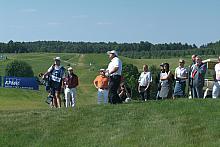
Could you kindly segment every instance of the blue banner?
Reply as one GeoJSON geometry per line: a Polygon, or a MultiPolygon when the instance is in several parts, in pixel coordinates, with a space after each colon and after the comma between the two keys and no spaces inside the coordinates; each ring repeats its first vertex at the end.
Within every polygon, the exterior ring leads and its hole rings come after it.
{"type": "Polygon", "coordinates": [[[17,88],[26,89],[35,90],[39,90],[39,86],[36,80],[36,78],[32,78],[18,77],[4,77],[4,80],[3,87],[10,88],[17,88]]]}

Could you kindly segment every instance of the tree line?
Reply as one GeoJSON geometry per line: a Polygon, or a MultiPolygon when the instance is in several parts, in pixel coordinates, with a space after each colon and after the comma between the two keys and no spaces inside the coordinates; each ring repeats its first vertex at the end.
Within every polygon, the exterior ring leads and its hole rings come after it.
{"type": "Polygon", "coordinates": [[[0,53],[20,53],[43,52],[53,52],[60,53],[64,52],[69,53],[104,53],[110,50],[117,50],[121,55],[126,56],[132,58],[160,58],[177,57],[181,57],[187,55],[195,54],[204,55],[213,55],[220,54],[220,41],[213,43],[209,43],[198,48],[195,44],[191,45],[187,44],[177,43],[152,44],[152,43],[146,41],[142,41],[138,43],[127,43],[107,42],[109,43],[103,42],[74,42],[52,41],[46,41],[24,42],[13,42],[12,40],[7,43],[0,43],[0,53]]]}

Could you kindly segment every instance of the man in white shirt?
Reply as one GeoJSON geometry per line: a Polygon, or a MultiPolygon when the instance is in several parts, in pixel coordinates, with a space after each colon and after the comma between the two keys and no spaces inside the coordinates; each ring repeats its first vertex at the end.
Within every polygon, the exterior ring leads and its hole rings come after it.
{"type": "Polygon", "coordinates": [[[216,98],[220,96],[220,55],[218,59],[219,63],[218,62],[215,66],[215,75],[213,77],[215,82],[213,86],[212,94],[212,98],[216,98]]]}
{"type": "Polygon", "coordinates": [[[121,79],[122,67],[122,63],[120,59],[119,60],[118,55],[116,51],[114,50],[110,51],[108,51],[107,53],[109,56],[109,58],[111,61],[109,64],[105,74],[110,77],[109,80],[109,101],[111,104],[115,104],[120,103],[122,102],[117,92],[119,88],[121,79]]]}
{"type": "Polygon", "coordinates": [[[150,99],[150,84],[152,81],[152,76],[150,72],[148,70],[148,65],[144,64],[146,65],[143,65],[143,71],[140,76],[138,81],[139,85],[138,86],[138,90],[140,94],[143,101],[146,101],[150,99]]]}

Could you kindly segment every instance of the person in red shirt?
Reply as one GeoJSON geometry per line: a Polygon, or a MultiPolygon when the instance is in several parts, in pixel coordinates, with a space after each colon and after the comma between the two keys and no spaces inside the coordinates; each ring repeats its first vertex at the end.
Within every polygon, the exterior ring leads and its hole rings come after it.
{"type": "Polygon", "coordinates": [[[76,93],[76,87],[77,87],[79,83],[78,80],[78,76],[73,73],[73,69],[74,68],[70,67],[68,69],[68,74],[69,75],[65,76],[64,81],[64,87],[65,91],[64,89],[65,97],[65,106],[67,107],[71,106],[69,107],[75,107],[76,93]]]}
{"type": "Polygon", "coordinates": [[[100,75],[97,76],[93,82],[95,87],[98,89],[98,104],[101,104],[102,100],[102,97],[104,97],[104,104],[107,104],[108,102],[108,91],[109,93],[108,88],[108,83],[109,81],[107,76],[105,76],[105,71],[104,69],[100,69],[100,75]]]}

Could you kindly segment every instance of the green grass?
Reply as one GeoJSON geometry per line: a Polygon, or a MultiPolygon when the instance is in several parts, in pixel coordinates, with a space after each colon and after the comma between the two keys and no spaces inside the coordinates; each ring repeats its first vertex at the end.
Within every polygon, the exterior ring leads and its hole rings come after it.
{"type": "Polygon", "coordinates": [[[85,106],[80,106],[73,110],[64,108],[58,109],[42,109],[7,111],[1,110],[0,113],[0,146],[73,146],[144,146],[212,146],[220,146],[220,127],[219,123],[220,119],[220,100],[191,100],[181,99],[177,100],[152,101],[144,103],[135,102],[128,104],[99,106],[95,105],[85,106]]]}
{"type": "MultiPolygon", "coordinates": [[[[50,109],[44,101],[47,95],[42,85],[39,91],[35,91],[18,89],[0,88],[0,146],[10,146],[22,147],[29,146],[33,147],[50,146],[130,146],[196,146],[220,146],[220,101],[209,99],[195,100],[179,99],[175,100],[153,101],[142,103],[135,101],[131,103],[119,105],[114,105],[98,106],[96,98],[96,90],[93,85],[92,82],[98,73],[98,69],[107,67],[109,61],[107,54],[70,54],[64,53],[60,54],[56,53],[32,53],[30,54],[8,54],[9,61],[0,61],[0,75],[4,75],[4,69],[7,63],[14,59],[26,61],[31,65],[36,76],[40,72],[45,72],[52,63],[55,56],[60,56],[62,60],[63,65],[71,64],[75,72],[79,77],[79,86],[77,89],[77,98],[75,110],[62,108],[60,109],[50,109]]],[[[166,59],[131,59],[124,57],[120,57],[124,63],[131,63],[137,66],[141,70],[143,64],[154,65],[158,65],[162,62],[167,62],[171,64],[171,69],[176,69],[178,58],[166,59]]],[[[186,57],[187,63],[190,63],[190,59],[186,57]]]]}
{"type": "MultiPolygon", "coordinates": [[[[4,76],[4,68],[6,67],[7,63],[14,59],[28,62],[31,65],[36,76],[41,72],[45,72],[53,63],[53,57],[60,56],[62,60],[62,65],[67,66],[68,63],[73,67],[75,72],[79,77],[79,86],[77,90],[77,105],[85,105],[96,104],[96,90],[93,85],[93,81],[98,74],[98,70],[101,68],[107,68],[109,61],[107,54],[86,54],[64,53],[31,53],[27,54],[26,53],[22,54],[7,54],[8,60],[4,61],[0,61],[0,67],[2,67],[0,71],[0,75],[4,76]],[[90,67],[90,62],[92,64],[90,67]]],[[[138,67],[141,72],[143,64],[154,65],[158,65],[162,62],[170,62],[173,70],[177,66],[175,61],[178,61],[178,58],[166,59],[155,59],[157,60],[149,59],[132,59],[124,57],[120,57],[124,63],[132,63],[138,67]]],[[[36,98],[40,98],[43,102],[42,96],[46,97],[46,93],[42,87],[40,91],[41,95],[34,94],[36,98]]],[[[12,95],[17,91],[13,89],[9,91],[9,94],[12,93],[12,95]]],[[[22,90],[18,96],[22,97],[26,97],[26,95],[22,95],[22,90]]],[[[13,96],[8,96],[4,95],[10,99],[13,99],[13,96]]],[[[31,94],[36,92],[31,91],[27,91],[31,94]]],[[[2,97],[0,94],[0,99],[2,97]]]]}

